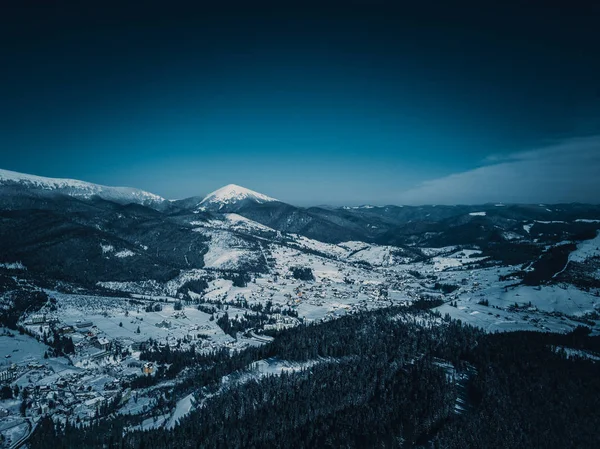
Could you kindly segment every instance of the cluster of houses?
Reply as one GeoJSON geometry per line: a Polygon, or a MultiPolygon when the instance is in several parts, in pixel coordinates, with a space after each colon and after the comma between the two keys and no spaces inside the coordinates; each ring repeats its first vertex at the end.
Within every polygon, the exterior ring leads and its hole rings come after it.
{"type": "Polygon", "coordinates": [[[275,323],[271,324],[265,324],[264,327],[265,330],[274,330],[278,331],[298,326],[300,323],[300,319],[286,315],[281,314],[277,313],[271,316],[275,319],[275,323]]]}

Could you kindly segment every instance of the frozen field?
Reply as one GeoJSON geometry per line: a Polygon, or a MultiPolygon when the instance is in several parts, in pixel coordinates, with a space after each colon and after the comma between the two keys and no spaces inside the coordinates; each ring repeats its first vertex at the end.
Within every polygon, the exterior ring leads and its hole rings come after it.
{"type": "Polygon", "coordinates": [[[34,362],[36,363],[43,359],[47,346],[33,338],[27,335],[21,335],[17,332],[12,331],[8,331],[13,337],[5,335],[0,335],[0,370],[14,364],[25,364],[34,362]]]}
{"type": "Polygon", "coordinates": [[[181,311],[174,310],[174,303],[155,302],[151,301],[147,304],[160,304],[163,310],[156,312],[146,312],[143,305],[133,305],[125,298],[102,297],[64,294],[53,292],[52,294],[57,300],[58,309],[54,314],[63,323],[76,325],[80,322],[90,321],[99,331],[103,335],[112,340],[146,341],[151,338],[160,341],[171,341],[187,338],[196,339],[198,334],[209,336],[214,340],[224,342],[231,341],[231,337],[225,334],[215,322],[210,320],[210,315],[200,311],[193,307],[186,307],[181,311]]]}

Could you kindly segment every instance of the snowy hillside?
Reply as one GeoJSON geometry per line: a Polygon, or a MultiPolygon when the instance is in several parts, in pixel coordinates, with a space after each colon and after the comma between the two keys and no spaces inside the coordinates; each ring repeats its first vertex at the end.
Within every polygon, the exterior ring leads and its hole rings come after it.
{"type": "Polygon", "coordinates": [[[263,259],[264,257],[257,243],[251,240],[241,238],[230,232],[216,229],[212,230],[203,228],[197,228],[193,231],[199,232],[209,238],[208,250],[204,257],[205,267],[224,270],[245,270],[257,267],[264,263],[263,259]]]}
{"type": "Polygon", "coordinates": [[[25,174],[7,170],[0,169],[0,186],[22,188],[37,190],[48,193],[53,192],[70,196],[89,199],[95,195],[104,199],[121,203],[135,203],[147,205],[159,204],[165,202],[165,199],[157,195],[138,189],[126,187],[110,187],[71,179],[51,178],[25,174]]]}
{"type": "Polygon", "coordinates": [[[577,249],[569,255],[569,261],[584,263],[588,259],[592,257],[598,257],[600,254],[600,231],[595,238],[583,241],[577,245],[577,249]]]}

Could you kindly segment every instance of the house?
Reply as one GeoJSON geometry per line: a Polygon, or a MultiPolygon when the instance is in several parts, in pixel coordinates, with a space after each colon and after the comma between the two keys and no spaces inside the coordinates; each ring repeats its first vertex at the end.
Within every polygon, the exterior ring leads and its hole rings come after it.
{"type": "Polygon", "coordinates": [[[109,353],[105,350],[102,350],[90,355],[90,359],[93,360],[101,360],[109,356],[109,353]]]}
{"type": "Polygon", "coordinates": [[[96,342],[95,344],[96,346],[97,347],[104,350],[108,350],[110,347],[110,341],[108,338],[104,337],[99,337],[96,342]]]}
{"type": "Polygon", "coordinates": [[[1,371],[0,372],[0,382],[8,382],[12,380],[14,376],[14,372],[12,370],[6,369],[1,371]]]}
{"type": "Polygon", "coordinates": [[[40,314],[42,315],[32,315],[26,323],[27,324],[31,325],[40,324],[46,323],[46,315],[44,314],[40,314]]]}
{"type": "Polygon", "coordinates": [[[88,328],[93,326],[93,322],[89,321],[86,321],[82,322],[76,323],[76,327],[81,329],[82,328],[88,328]]]}
{"type": "Polygon", "coordinates": [[[150,362],[145,362],[142,368],[142,372],[147,375],[149,375],[153,373],[154,369],[154,364],[150,362]]]}

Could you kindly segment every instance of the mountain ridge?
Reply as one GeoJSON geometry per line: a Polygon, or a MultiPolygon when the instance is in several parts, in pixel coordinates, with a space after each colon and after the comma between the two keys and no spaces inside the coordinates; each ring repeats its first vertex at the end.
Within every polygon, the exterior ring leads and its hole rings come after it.
{"type": "Polygon", "coordinates": [[[61,194],[77,198],[89,199],[95,196],[123,204],[128,202],[146,205],[156,205],[165,203],[167,200],[156,194],[132,187],[119,187],[107,186],[74,179],[46,177],[28,174],[2,169],[0,169],[0,187],[20,189],[21,188],[38,191],[42,194],[61,194]]]}

